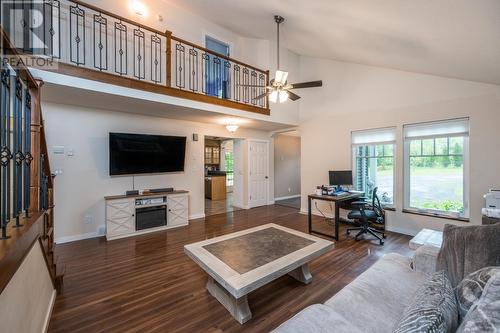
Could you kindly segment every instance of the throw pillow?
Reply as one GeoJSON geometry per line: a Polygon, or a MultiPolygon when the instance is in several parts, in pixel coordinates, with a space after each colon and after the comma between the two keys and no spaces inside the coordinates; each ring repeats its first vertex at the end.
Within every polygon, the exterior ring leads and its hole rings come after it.
{"type": "Polygon", "coordinates": [[[496,273],[493,277],[491,277],[485,287],[482,295],[480,299],[470,310],[457,331],[459,333],[487,333],[500,332],[500,273],[496,273]]]}
{"type": "Polygon", "coordinates": [[[479,301],[483,292],[485,286],[492,276],[500,272],[500,266],[496,267],[492,266],[490,267],[486,267],[471,273],[466,277],[457,285],[456,290],[457,301],[458,303],[459,315],[461,319],[465,318],[466,314],[473,305],[479,301]]]}
{"type": "Polygon", "coordinates": [[[395,333],[424,333],[428,332],[437,333],[443,333],[452,332],[456,329],[458,322],[458,312],[456,300],[451,284],[444,271],[434,273],[417,291],[414,300],[405,310],[401,318],[393,331],[395,333]]]}

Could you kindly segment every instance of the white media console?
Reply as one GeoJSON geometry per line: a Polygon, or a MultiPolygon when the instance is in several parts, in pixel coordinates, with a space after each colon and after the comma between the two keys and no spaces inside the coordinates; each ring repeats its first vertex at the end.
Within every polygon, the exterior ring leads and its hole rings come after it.
{"type": "Polygon", "coordinates": [[[174,191],[172,192],[150,193],[146,194],[129,196],[123,195],[105,197],[106,207],[106,239],[110,240],[138,235],[183,226],[188,225],[188,191],[174,191]]]}

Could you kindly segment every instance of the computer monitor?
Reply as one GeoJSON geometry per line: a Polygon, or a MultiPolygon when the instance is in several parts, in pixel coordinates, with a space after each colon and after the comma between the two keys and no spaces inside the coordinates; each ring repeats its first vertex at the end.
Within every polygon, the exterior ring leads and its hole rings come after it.
{"type": "Polygon", "coordinates": [[[329,181],[330,185],[335,186],[349,185],[353,185],[353,183],[352,170],[346,170],[344,171],[329,171],[329,181]]]}

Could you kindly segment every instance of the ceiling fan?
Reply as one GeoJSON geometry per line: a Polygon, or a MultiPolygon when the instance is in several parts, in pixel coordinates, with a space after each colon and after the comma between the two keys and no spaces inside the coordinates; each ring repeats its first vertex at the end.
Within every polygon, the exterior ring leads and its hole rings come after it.
{"type": "Polygon", "coordinates": [[[267,96],[269,96],[269,100],[274,103],[278,102],[282,103],[289,99],[293,101],[300,99],[301,97],[289,90],[296,89],[319,87],[323,86],[321,80],[297,83],[291,84],[287,82],[288,72],[280,70],[280,24],[284,22],[285,19],[281,16],[275,14],[274,18],[277,25],[277,68],[274,79],[270,79],[270,85],[266,86],[258,85],[240,85],[246,87],[253,87],[266,88],[266,92],[254,98],[254,100],[258,100],[267,96]]]}

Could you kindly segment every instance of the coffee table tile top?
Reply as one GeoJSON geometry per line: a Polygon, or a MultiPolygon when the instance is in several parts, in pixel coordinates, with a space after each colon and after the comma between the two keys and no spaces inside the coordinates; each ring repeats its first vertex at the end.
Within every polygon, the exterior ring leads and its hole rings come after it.
{"type": "Polygon", "coordinates": [[[311,240],[273,227],[270,227],[254,232],[203,246],[203,248],[240,274],[243,274],[273,261],[310,245],[315,242],[311,240]]]}

